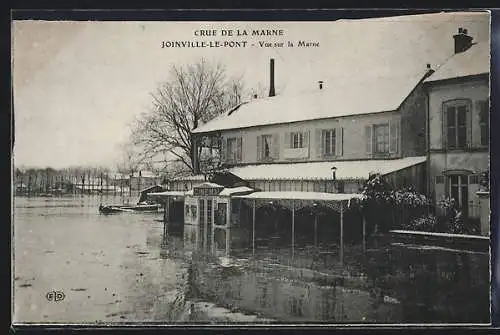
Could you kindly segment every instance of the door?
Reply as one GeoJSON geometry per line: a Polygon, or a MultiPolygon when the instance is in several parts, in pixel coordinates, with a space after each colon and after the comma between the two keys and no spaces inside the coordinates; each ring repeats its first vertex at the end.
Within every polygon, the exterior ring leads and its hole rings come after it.
{"type": "Polygon", "coordinates": [[[454,199],[457,209],[461,211],[464,217],[468,217],[468,201],[469,203],[468,194],[468,175],[450,175],[449,178],[449,193],[450,197],[454,199]]]}
{"type": "Polygon", "coordinates": [[[213,222],[214,218],[213,211],[213,199],[201,198],[199,201],[199,208],[200,212],[199,219],[199,237],[200,235],[199,245],[200,249],[206,252],[212,252],[212,244],[213,238],[212,234],[213,230],[213,222]]]}

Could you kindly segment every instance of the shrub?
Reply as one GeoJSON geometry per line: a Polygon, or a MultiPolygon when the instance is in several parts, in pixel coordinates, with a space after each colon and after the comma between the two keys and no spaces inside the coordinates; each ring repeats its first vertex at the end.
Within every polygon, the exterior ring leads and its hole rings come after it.
{"type": "Polygon", "coordinates": [[[412,219],[404,223],[403,222],[402,228],[406,230],[424,231],[429,232],[436,232],[437,230],[438,223],[437,219],[434,215],[430,215],[420,216],[412,219]]]}

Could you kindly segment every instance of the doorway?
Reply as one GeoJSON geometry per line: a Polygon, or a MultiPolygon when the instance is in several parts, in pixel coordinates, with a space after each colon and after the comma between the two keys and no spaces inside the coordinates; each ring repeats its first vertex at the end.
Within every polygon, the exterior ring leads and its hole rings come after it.
{"type": "Polygon", "coordinates": [[[197,200],[199,201],[199,208],[200,212],[199,217],[199,237],[200,235],[199,244],[200,250],[207,252],[212,252],[213,229],[214,213],[214,200],[205,198],[197,200]]]}

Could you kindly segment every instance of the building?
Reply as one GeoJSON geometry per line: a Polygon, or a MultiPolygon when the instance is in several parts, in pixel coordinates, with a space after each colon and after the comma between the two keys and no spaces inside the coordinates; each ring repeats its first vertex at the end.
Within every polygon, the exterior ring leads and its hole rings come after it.
{"type": "MultiPolygon", "coordinates": [[[[251,187],[265,191],[307,191],[337,193],[357,193],[372,172],[387,175],[395,187],[414,185],[421,191],[425,191],[425,131],[426,97],[422,88],[422,81],[433,71],[423,63],[422,69],[410,77],[367,78],[357,81],[332,83],[327,88],[324,82],[320,82],[316,90],[305,94],[294,96],[273,96],[274,82],[270,83],[271,91],[269,97],[255,100],[242,104],[194,130],[195,142],[202,146],[206,143],[219,143],[218,147],[210,147],[212,154],[219,155],[229,172],[250,183],[251,187]],[[341,102],[332,108],[334,101],[341,102]],[[364,99],[355,99],[359,95],[364,99]]],[[[270,59],[271,81],[274,76],[274,60],[270,59]]]]}
{"type": "MultiPolygon", "coordinates": [[[[455,54],[424,81],[428,94],[428,138],[429,143],[428,158],[428,177],[430,193],[436,203],[443,198],[453,198],[457,206],[466,218],[479,218],[481,214],[480,199],[476,193],[480,190],[481,175],[489,170],[489,97],[490,87],[489,83],[490,53],[489,42],[473,43],[473,38],[468,35],[467,29],[459,28],[458,33],[454,36],[455,54]]],[[[482,234],[488,234],[487,229],[489,221],[486,225],[483,219],[482,234]]]]}
{"type": "Polygon", "coordinates": [[[140,191],[150,187],[153,187],[161,182],[161,177],[153,172],[149,171],[138,171],[131,174],[129,178],[130,187],[132,191],[140,191]]]}
{"type": "MultiPolygon", "coordinates": [[[[428,32],[402,32],[388,27],[383,41],[399,41],[386,47],[398,54],[412,57],[398,60],[405,65],[387,66],[387,59],[373,55],[373,59],[381,60],[380,72],[372,71],[367,74],[352,69],[357,75],[329,80],[320,77],[313,89],[295,94],[275,94],[275,61],[271,58],[269,66],[269,96],[242,103],[192,131],[195,152],[201,149],[201,159],[195,162],[198,174],[192,177],[172,180],[164,196],[170,196],[166,206],[177,213],[177,218],[167,220],[183,222],[185,240],[202,249],[226,252],[244,245],[255,250],[259,238],[270,244],[269,239],[287,240],[293,251],[298,239],[311,235],[308,243],[313,244],[311,221],[314,221],[314,244],[317,240],[316,218],[297,213],[308,206],[315,206],[321,203],[334,211],[326,216],[325,226],[341,226],[338,232],[326,231],[318,235],[329,236],[340,235],[340,255],[343,255],[343,214],[349,207],[350,201],[358,198],[365,181],[374,173],[380,174],[395,188],[410,186],[423,193],[436,192],[435,185],[429,185],[430,175],[442,165],[450,165],[450,153],[432,157],[434,149],[444,151],[434,145],[437,137],[432,134],[443,126],[431,119],[438,100],[444,97],[437,87],[448,80],[439,76],[464,53],[457,52],[456,45],[443,44],[443,32],[431,47],[419,44],[428,32]],[[228,184],[209,178],[204,165],[205,157],[221,162],[228,184]],[[280,222],[272,208],[269,215],[259,210],[273,205],[278,201],[287,209],[280,222]],[[414,64],[410,71],[405,68],[410,63],[414,64]],[[419,36],[413,42],[408,36],[419,36]],[[395,50],[395,44],[405,52],[395,50]]],[[[432,31],[448,22],[442,17],[432,26],[430,17],[415,24],[424,26],[432,31]]],[[[365,223],[363,218],[363,229],[360,224],[355,228],[365,236],[365,223]]],[[[454,37],[459,46],[468,38],[454,37]]],[[[447,27],[447,38],[452,42],[452,33],[447,27]]],[[[374,54],[384,46],[374,44],[374,54]]],[[[472,169],[471,178],[477,174],[479,169],[472,169]]],[[[480,49],[479,44],[469,50],[480,49]]],[[[463,153],[470,156],[471,150],[463,153]]],[[[468,35],[462,28],[461,34],[468,35]]]]}

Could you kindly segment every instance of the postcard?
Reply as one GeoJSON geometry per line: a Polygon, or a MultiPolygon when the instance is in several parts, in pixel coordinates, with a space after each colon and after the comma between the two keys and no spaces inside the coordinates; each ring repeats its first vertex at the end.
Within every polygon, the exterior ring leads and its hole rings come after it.
{"type": "Polygon", "coordinates": [[[84,21],[19,19],[12,22],[13,125],[12,318],[13,325],[292,325],[490,325],[490,12],[438,12],[434,13],[333,19],[329,21],[197,21],[189,20],[139,21],[84,21]]]}

